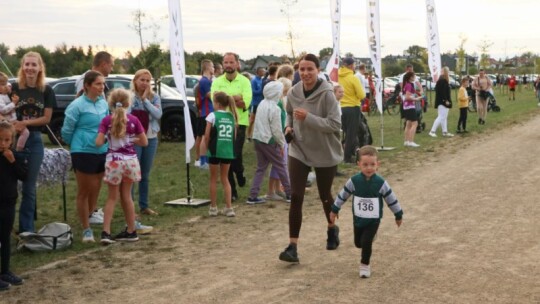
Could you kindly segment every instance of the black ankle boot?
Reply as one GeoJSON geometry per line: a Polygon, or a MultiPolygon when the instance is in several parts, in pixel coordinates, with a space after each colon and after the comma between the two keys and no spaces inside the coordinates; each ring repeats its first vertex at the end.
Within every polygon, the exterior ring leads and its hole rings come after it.
{"type": "Polygon", "coordinates": [[[329,250],[333,250],[337,249],[340,243],[339,236],[339,227],[336,225],[327,229],[327,244],[326,249],[329,250]]]}

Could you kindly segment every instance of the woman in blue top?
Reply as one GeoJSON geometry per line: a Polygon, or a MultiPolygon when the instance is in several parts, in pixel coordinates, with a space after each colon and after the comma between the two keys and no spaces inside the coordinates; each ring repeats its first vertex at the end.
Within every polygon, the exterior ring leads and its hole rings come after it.
{"type": "Polygon", "coordinates": [[[101,121],[109,112],[107,103],[104,98],[103,94],[105,85],[105,79],[99,72],[93,71],[88,71],[84,78],[84,94],[73,101],[66,109],[64,123],[61,132],[63,140],[70,145],[72,164],[76,176],[77,184],[77,210],[83,229],[83,242],[94,242],[93,232],[90,228],[89,217],[96,208],[98,197],[105,168],[105,158],[108,146],[106,144],[100,147],[96,146],[95,142],[98,132],[98,128],[101,121]]]}
{"type": "Polygon", "coordinates": [[[31,132],[25,145],[25,151],[29,152],[28,161],[28,175],[22,186],[22,198],[19,213],[19,232],[35,232],[34,225],[34,216],[36,208],[36,187],[38,175],[44,156],[44,148],[41,136],[41,128],[50,122],[53,107],[56,106],[56,99],[53,91],[51,87],[45,84],[45,65],[39,53],[35,52],[28,52],[23,56],[18,74],[18,83],[13,84],[12,89],[12,96],[17,95],[19,99],[16,111],[18,121],[13,123],[18,134],[26,128],[31,132]]]}
{"type": "Polygon", "coordinates": [[[131,84],[131,88],[134,94],[134,98],[131,107],[131,114],[137,117],[145,130],[148,141],[148,145],[144,147],[136,145],[135,148],[140,165],[141,173],[141,179],[138,184],[139,198],[138,200],[141,213],[149,215],[157,215],[157,212],[149,208],[148,199],[149,180],[150,172],[157,150],[158,140],[157,136],[160,129],[159,121],[162,115],[161,101],[158,95],[153,93],[151,83],[152,75],[148,69],[142,69],[137,71],[131,84]]]}

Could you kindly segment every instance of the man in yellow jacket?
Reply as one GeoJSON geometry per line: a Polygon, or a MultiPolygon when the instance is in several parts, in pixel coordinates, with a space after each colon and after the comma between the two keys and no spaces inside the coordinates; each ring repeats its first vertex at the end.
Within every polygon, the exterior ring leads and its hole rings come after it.
{"type": "Polygon", "coordinates": [[[360,123],[361,107],[361,100],[365,98],[365,91],[358,78],[354,76],[355,66],[355,60],[351,57],[347,57],[343,59],[342,64],[338,71],[338,81],[344,90],[344,97],[340,100],[340,105],[342,112],[341,121],[342,119],[342,129],[345,135],[344,162],[349,163],[355,163],[354,156],[359,144],[357,135],[360,123]]]}

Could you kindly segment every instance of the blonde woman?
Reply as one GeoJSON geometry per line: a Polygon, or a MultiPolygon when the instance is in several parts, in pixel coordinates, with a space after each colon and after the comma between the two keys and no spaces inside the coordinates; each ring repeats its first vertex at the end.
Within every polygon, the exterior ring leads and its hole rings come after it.
{"type": "Polygon", "coordinates": [[[441,72],[442,72],[436,84],[435,89],[436,96],[435,99],[435,107],[438,111],[438,115],[434,122],[430,132],[428,133],[432,137],[437,137],[436,132],[440,125],[442,131],[442,135],[445,137],[450,137],[454,136],[453,134],[448,132],[447,124],[447,120],[449,111],[452,107],[452,103],[451,98],[449,80],[449,71],[448,67],[444,67],[441,72]]]}

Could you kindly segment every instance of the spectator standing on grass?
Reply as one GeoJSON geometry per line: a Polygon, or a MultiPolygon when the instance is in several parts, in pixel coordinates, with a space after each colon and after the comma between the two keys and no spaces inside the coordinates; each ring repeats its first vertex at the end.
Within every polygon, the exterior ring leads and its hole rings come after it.
{"type": "Polygon", "coordinates": [[[342,66],[338,69],[338,81],[344,90],[344,95],[340,102],[341,110],[341,121],[342,129],[345,135],[344,156],[343,161],[346,163],[355,163],[352,159],[355,151],[359,145],[357,133],[359,128],[361,111],[360,106],[362,101],[365,97],[364,89],[358,78],[354,76],[355,62],[352,57],[348,57],[343,60],[342,66]]]}
{"type": "Polygon", "coordinates": [[[219,213],[217,206],[217,185],[219,176],[224,191],[225,207],[221,213],[228,217],[234,217],[235,213],[232,207],[232,190],[229,182],[230,166],[235,157],[234,145],[238,120],[238,116],[236,110],[236,102],[234,98],[223,92],[216,92],[213,96],[214,107],[215,111],[209,114],[206,119],[207,125],[204,137],[208,151],[210,167],[210,201],[209,216],[217,216],[219,213]]]}
{"type": "Polygon", "coordinates": [[[263,99],[263,77],[265,73],[265,69],[262,67],[257,67],[256,74],[251,81],[252,95],[252,100],[250,110],[250,115],[249,126],[247,132],[247,136],[248,140],[252,138],[253,132],[253,127],[256,115],[258,105],[263,99]]]}
{"type": "Polygon", "coordinates": [[[314,167],[316,172],[319,195],[327,222],[327,250],[333,250],[339,246],[339,228],[330,222],[329,216],[333,200],[331,188],[337,169],[337,164],[343,160],[343,153],[340,141],[341,118],[339,112],[339,106],[335,98],[332,85],[327,81],[318,78],[320,64],[318,58],[312,54],[307,54],[300,59],[299,66],[300,82],[294,86],[288,93],[286,106],[287,118],[285,134],[293,137],[289,147],[289,174],[291,185],[291,205],[289,211],[289,245],[279,256],[279,260],[295,263],[299,262],[297,247],[302,220],[302,207],[304,199],[306,180],[311,168],[314,167]]]}
{"type": "Polygon", "coordinates": [[[540,76],[537,76],[537,79],[536,79],[534,84],[535,94],[538,99],[539,103],[538,105],[540,106],[540,76]]]}
{"type": "Polygon", "coordinates": [[[401,89],[401,93],[403,101],[403,116],[406,122],[405,124],[404,137],[404,146],[409,147],[415,148],[420,146],[414,140],[418,123],[418,116],[416,112],[416,102],[420,100],[422,97],[418,95],[414,87],[415,79],[415,73],[411,71],[406,73],[403,78],[403,83],[399,86],[403,89],[401,89]]]}
{"type": "Polygon", "coordinates": [[[469,77],[463,77],[461,81],[461,85],[458,94],[458,106],[460,113],[458,121],[457,133],[467,133],[466,127],[468,111],[469,97],[466,89],[469,85],[469,77]]]}
{"type": "Polygon", "coordinates": [[[438,79],[435,88],[435,108],[439,112],[428,135],[432,137],[437,137],[436,132],[440,125],[442,132],[442,136],[446,137],[450,137],[454,136],[452,133],[448,132],[448,128],[447,123],[449,110],[452,108],[451,91],[449,83],[449,71],[448,67],[443,67],[441,74],[438,79]]]}
{"type": "Polygon", "coordinates": [[[510,78],[508,80],[509,96],[509,100],[515,100],[515,91],[517,83],[517,81],[515,75],[512,74],[510,78]]]}
{"type": "Polygon", "coordinates": [[[131,190],[134,183],[141,180],[141,171],[134,144],[145,147],[148,143],[144,128],[137,117],[128,113],[131,103],[131,95],[129,91],[124,89],[114,89],[108,98],[108,105],[112,114],[105,117],[100,124],[95,144],[98,148],[108,141],[108,150],[106,155],[105,172],[103,180],[108,186],[108,197],[105,206],[103,228],[100,241],[104,246],[119,241],[135,242],[139,240],[135,223],[135,213],[131,190]],[[113,238],[111,234],[111,223],[115,206],[119,197],[120,199],[127,227],[113,238]]]}
{"type": "Polygon", "coordinates": [[[221,63],[214,63],[214,73],[212,77],[212,81],[213,80],[217,78],[223,74],[223,67],[221,63]]]}
{"type": "Polygon", "coordinates": [[[56,105],[56,98],[54,92],[50,86],[45,83],[46,71],[45,66],[40,54],[36,52],[28,52],[21,58],[21,64],[18,74],[18,82],[12,85],[11,99],[16,95],[19,99],[16,111],[18,121],[12,122],[16,132],[19,133],[26,129],[30,132],[24,148],[28,153],[28,174],[26,179],[22,184],[22,197],[19,212],[19,233],[24,232],[35,232],[35,228],[34,223],[36,211],[36,189],[37,179],[44,155],[44,146],[42,140],[42,136],[41,129],[50,122],[52,115],[53,109],[56,105]]]}
{"type": "MultiPolygon", "coordinates": [[[[81,75],[78,79],[75,84],[77,95],[77,97],[81,96],[84,92],[84,79],[87,72],[92,71],[99,72],[103,77],[107,77],[113,70],[114,64],[114,60],[113,56],[109,53],[105,51],[101,51],[96,53],[94,57],[91,69],[81,75]]],[[[90,224],[103,224],[103,210],[97,208],[97,198],[95,204],[91,206],[92,210],[90,214],[90,224]]],[[[104,99],[105,99],[109,89],[105,81],[102,95],[104,99]]],[[[95,195],[99,195],[99,188],[97,194],[95,195]]]]}
{"type": "Polygon", "coordinates": [[[366,76],[367,75],[365,63],[361,63],[358,67],[358,69],[355,75],[359,80],[364,90],[366,96],[365,97],[369,99],[370,97],[370,85],[368,80],[366,76]]]}
{"type": "MultiPolygon", "coordinates": [[[[487,104],[488,92],[491,90],[492,84],[491,80],[485,75],[485,71],[482,69],[480,69],[478,77],[473,81],[472,86],[475,91],[476,89],[476,96],[477,112],[479,117],[478,124],[483,125],[485,124],[485,120],[487,115],[487,104]]],[[[513,94],[515,90],[515,76],[510,78],[509,87],[512,94],[513,94]],[[511,82],[513,78],[514,82],[514,91],[512,91],[511,82]]]]}
{"type": "Polygon", "coordinates": [[[259,105],[260,111],[255,120],[253,139],[255,147],[257,162],[257,167],[254,176],[249,196],[247,200],[247,204],[257,204],[266,202],[263,198],[259,198],[258,196],[263,179],[269,164],[272,164],[272,169],[276,170],[282,185],[284,186],[287,201],[290,201],[291,192],[289,178],[286,165],[283,160],[283,156],[285,152],[285,139],[283,133],[283,128],[281,118],[281,111],[277,104],[283,93],[283,84],[279,81],[275,81],[266,85],[263,92],[264,98],[259,105]]]}
{"type": "Polygon", "coordinates": [[[210,93],[214,71],[214,64],[208,58],[201,61],[202,76],[195,88],[196,101],[199,114],[197,118],[195,127],[196,137],[195,145],[196,155],[195,167],[199,167],[203,169],[208,169],[209,167],[207,156],[201,153],[201,146],[204,141],[203,138],[206,128],[206,117],[214,111],[213,104],[210,93]]]}
{"type": "Polygon", "coordinates": [[[9,289],[11,285],[21,285],[23,280],[10,271],[11,243],[11,232],[12,232],[15,218],[17,195],[18,197],[17,188],[18,180],[24,180],[27,175],[27,164],[21,159],[16,159],[13,147],[13,140],[15,137],[15,129],[8,121],[0,121],[0,183],[2,186],[0,188],[0,291],[9,289]]]}
{"type": "Polygon", "coordinates": [[[158,134],[160,130],[160,125],[159,121],[162,116],[162,110],[160,97],[153,92],[151,83],[152,79],[152,75],[148,69],[140,69],[135,74],[131,84],[131,88],[133,95],[133,102],[131,105],[131,114],[138,118],[145,131],[148,143],[146,146],[135,145],[136,156],[139,161],[141,172],[141,178],[138,184],[138,203],[141,214],[150,215],[157,215],[158,213],[149,207],[149,185],[150,173],[157,150],[158,142],[158,134]]]}
{"type": "Polygon", "coordinates": [[[396,224],[399,228],[402,223],[403,212],[395,194],[386,180],[381,176],[377,174],[380,164],[377,150],[371,146],[364,146],[357,151],[357,164],[361,172],[351,177],[339,193],[332,207],[332,211],[330,214],[330,221],[334,223],[341,208],[345,203],[348,198],[352,196],[352,205],[354,230],[354,242],[356,247],[362,249],[359,271],[360,278],[369,278],[371,275],[371,270],[370,261],[372,253],[372,244],[379,227],[383,214],[383,199],[394,215],[396,224]]]}
{"type": "MultiPolygon", "coordinates": [[[[62,138],[70,147],[72,165],[77,183],[77,211],[83,230],[82,242],[95,242],[90,224],[99,224],[99,222],[92,222],[90,217],[95,211],[104,173],[107,148],[107,144],[98,147],[95,142],[101,120],[109,114],[109,107],[104,98],[105,78],[98,71],[90,71],[85,74],[83,83],[84,87],[84,93],[69,104],[65,111],[64,123],[61,130],[62,138]]],[[[100,222],[103,223],[103,217],[100,216],[100,222]]]]}
{"type": "Polygon", "coordinates": [[[231,187],[232,199],[235,200],[239,197],[236,187],[235,176],[240,188],[246,184],[246,179],[244,175],[243,154],[243,148],[246,137],[246,130],[249,125],[249,109],[252,98],[251,82],[245,77],[239,74],[237,70],[239,66],[239,58],[237,54],[228,51],[223,58],[223,65],[225,74],[219,77],[212,82],[211,91],[211,97],[216,92],[223,92],[232,97],[235,101],[236,110],[238,119],[238,126],[234,146],[235,159],[232,162],[229,171],[229,180],[231,187]]]}

